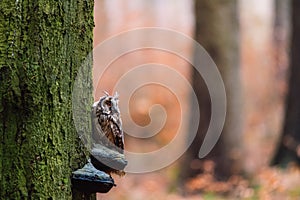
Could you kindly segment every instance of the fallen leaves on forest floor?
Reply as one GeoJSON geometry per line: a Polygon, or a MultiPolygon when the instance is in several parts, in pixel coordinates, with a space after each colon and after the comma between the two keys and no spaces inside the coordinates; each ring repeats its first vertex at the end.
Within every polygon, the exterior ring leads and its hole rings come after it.
{"type": "MultiPolygon", "coordinates": [[[[186,190],[190,193],[201,193],[205,195],[210,194],[211,199],[220,199],[216,196],[222,196],[229,199],[259,199],[266,200],[299,199],[300,195],[300,169],[294,165],[290,165],[287,169],[282,169],[276,168],[266,167],[260,170],[257,174],[253,176],[252,180],[248,180],[240,176],[233,176],[227,181],[219,181],[215,180],[214,175],[213,167],[204,167],[204,173],[197,176],[186,183],[186,190]]],[[[210,160],[206,165],[209,166],[213,166],[210,160]]]]}
{"type": "Polygon", "coordinates": [[[170,169],[166,169],[160,172],[137,175],[129,174],[122,178],[116,178],[117,187],[113,188],[112,191],[107,194],[98,194],[98,200],[111,200],[115,199],[130,200],[235,200],[233,199],[239,200],[243,199],[250,200],[299,200],[300,194],[300,169],[292,165],[285,169],[266,167],[262,168],[259,172],[250,176],[252,178],[248,179],[238,176],[233,176],[227,181],[216,181],[213,174],[213,163],[209,162],[204,165],[205,167],[204,173],[197,176],[189,181],[185,185],[185,189],[177,187],[175,182],[170,178],[170,174],[167,175],[170,169]]]}

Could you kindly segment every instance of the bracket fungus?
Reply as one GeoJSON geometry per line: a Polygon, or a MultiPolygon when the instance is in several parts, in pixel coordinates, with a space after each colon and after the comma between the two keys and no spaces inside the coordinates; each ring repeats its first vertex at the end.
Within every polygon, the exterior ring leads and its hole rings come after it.
{"type": "Polygon", "coordinates": [[[95,193],[97,192],[102,193],[106,193],[114,186],[116,186],[112,177],[104,172],[96,169],[92,164],[92,163],[88,162],[84,167],[73,172],[72,173],[72,180],[71,178],[73,188],[79,191],[81,191],[87,193],[95,193]]]}

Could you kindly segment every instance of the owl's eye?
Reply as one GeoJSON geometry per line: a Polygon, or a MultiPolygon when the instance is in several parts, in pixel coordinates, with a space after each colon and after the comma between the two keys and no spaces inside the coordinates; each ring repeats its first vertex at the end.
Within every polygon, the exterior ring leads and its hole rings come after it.
{"type": "Polygon", "coordinates": [[[112,105],[111,101],[107,100],[105,103],[107,104],[105,105],[111,106],[112,105]]]}

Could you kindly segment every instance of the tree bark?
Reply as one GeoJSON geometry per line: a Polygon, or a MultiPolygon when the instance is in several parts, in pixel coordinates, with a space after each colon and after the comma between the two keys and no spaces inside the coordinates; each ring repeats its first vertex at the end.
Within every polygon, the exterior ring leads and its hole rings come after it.
{"type": "Polygon", "coordinates": [[[286,102],[286,110],[283,129],[282,132],[282,136],[279,144],[278,149],[274,157],[272,164],[277,165],[286,166],[288,163],[293,161],[300,164],[300,92],[299,88],[300,82],[300,59],[299,55],[300,49],[300,36],[299,38],[300,30],[300,2],[296,0],[292,0],[291,8],[292,10],[292,23],[291,40],[290,67],[289,90],[286,102]]]}
{"type": "MultiPolygon", "coordinates": [[[[211,106],[210,97],[206,85],[201,77],[195,69],[193,72],[193,87],[198,99],[200,110],[200,118],[199,127],[196,138],[187,152],[183,167],[184,171],[183,178],[193,177],[196,173],[201,173],[201,167],[204,160],[213,160],[216,165],[215,171],[217,178],[226,179],[231,175],[240,171],[240,148],[242,132],[241,85],[240,79],[239,46],[239,28],[237,0],[218,0],[214,1],[208,0],[195,0],[195,16],[196,23],[195,38],[206,50],[210,55],[218,67],[223,79],[225,85],[227,98],[227,114],[224,128],[221,137],[212,151],[205,159],[199,161],[198,154],[209,124],[211,113],[211,106]]],[[[193,56],[197,57],[197,51],[193,56]]],[[[193,110],[191,116],[193,119],[193,110]]]]}
{"type": "MultiPolygon", "coordinates": [[[[1,0],[0,5],[0,133],[0,199],[72,199],[70,176],[72,171],[83,166],[86,161],[85,149],[78,138],[72,118],[72,89],[74,81],[82,63],[85,59],[88,53],[92,51],[93,11],[93,1],[89,0],[75,1],[77,0],[59,1],[31,0],[1,0]]],[[[92,86],[91,65],[85,68],[86,78],[82,83],[84,89],[85,104],[92,105],[92,86]]],[[[82,124],[86,132],[91,133],[90,125],[82,124]]],[[[89,116],[90,110],[86,110],[89,116]]]]}

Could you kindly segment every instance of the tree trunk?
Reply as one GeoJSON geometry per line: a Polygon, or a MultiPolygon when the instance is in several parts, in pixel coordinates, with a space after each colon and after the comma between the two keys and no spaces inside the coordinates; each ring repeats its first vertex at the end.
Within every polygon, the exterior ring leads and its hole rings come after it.
{"type": "MultiPolygon", "coordinates": [[[[75,1],[77,0],[59,1],[29,0],[1,0],[0,5],[0,121],[0,199],[72,199],[70,176],[72,171],[83,166],[86,161],[85,149],[78,138],[72,118],[72,89],[77,73],[80,69],[81,64],[92,50],[93,12],[93,1],[89,0],[75,1]]],[[[81,96],[88,98],[82,103],[92,105],[92,86],[91,65],[85,67],[86,79],[81,83],[85,89],[81,96]]],[[[84,121],[85,131],[90,133],[90,126],[84,121]]],[[[84,194],[77,193],[78,197],[83,198],[84,194]]]]}
{"type": "Polygon", "coordinates": [[[294,161],[300,164],[300,92],[299,88],[300,82],[300,56],[299,58],[300,46],[300,2],[297,0],[292,0],[292,6],[291,4],[292,12],[292,21],[291,42],[290,65],[290,69],[289,90],[286,102],[286,111],[282,135],[277,152],[273,160],[272,164],[286,166],[290,162],[294,161]]]}
{"type": "Polygon", "coordinates": [[[274,39],[273,44],[275,60],[277,76],[279,81],[280,82],[276,84],[284,84],[286,81],[286,73],[288,65],[289,58],[288,54],[289,54],[290,31],[291,27],[290,21],[291,15],[291,0],[284,0],[286,1],[279,0],[275,0],[275,4],[274,15],[275,15],[274,22],[274,28],[273,35],[274,39]]]}
{"type": "MultiPolygon", "coordinates": [[[[199,127],[196,138],[189,149],[186,154],[186,159],[184,162],[184,179],[192,177],[196,174],[201,172],[201,167],[204,160],[212,160],[216,163],[215,171],[217,178],[225,179],[234,173],[238,173],[240,169],[240,162],[239,145],[241,144],[242,124],[242,118],[241,99],[240,95],[241,91],[239,53],[239,29],[237,0],[195,0],[196,31],[195,39],[203,46],[210,55],[218,67],[223,79],[225,85],[227,98],[227,114],[224,128],[220,139],[210,154],[203,160],[199,160],[198,154],[209,124],[211,113],[211,103],[206,84],[196,70],[193,71],[193,88],[197,95],[200,108],[200,118],[199,127]]],[[[197,51],[193,56],[197,57],[197,51]]]]}

